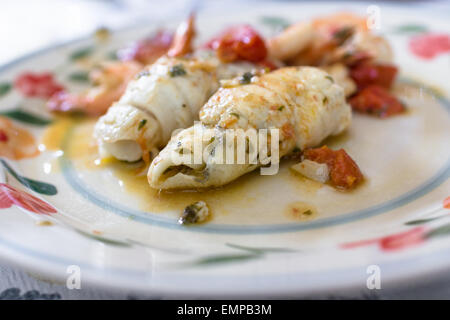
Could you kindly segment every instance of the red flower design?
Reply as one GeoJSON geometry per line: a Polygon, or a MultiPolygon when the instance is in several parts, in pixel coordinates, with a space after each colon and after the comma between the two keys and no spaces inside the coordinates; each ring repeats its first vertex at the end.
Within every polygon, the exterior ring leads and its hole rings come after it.
{"type": "Polygon", "coordinates": [[[15,80],[14,87],[27,97],[37,97],[46,99],[50,97],[57,92],[61,91],[65,88],[55,81],[51,73],[46,72],[39,74],[37,73],[27,72],[19,75],[15,80]]]}
{"type": "Polygon", "coordinates": [[[415,245],[419,244],[423,242],[425,237],[424,233],[425,229],[423,226],[421,226],[412,229],[395,234],[387,236],[380,238],[347,243],[341,245],[342,248],[347,249],[363,246],[374,244],[378,244],[378,245],[382,251],[393,251],[403,249],[415,245]]]}
{"type": "Polygon", "coordinates": [[[443,53],[450,52],[450,36],[445,34],[422,34],[412,38],[409,43],[409,47],[412,53],[424,59],[431,59],[438,55],[443,53]]]}
{"type": "Polygon", "coordinates": [[[29,211],[40,214],[50,214],[55,213],[58,211],[49,204],[27,193],[17,189],[13,188],[13,187],[3,183],[0,183],[0,209],[8,208],[14,205],[18,206],[29,211]]]}
{"type": "Polygon", "coordinates": [[[447,209],[450,209],[450,196],[446,198],[443,202],[443,207],[447,209]]]}

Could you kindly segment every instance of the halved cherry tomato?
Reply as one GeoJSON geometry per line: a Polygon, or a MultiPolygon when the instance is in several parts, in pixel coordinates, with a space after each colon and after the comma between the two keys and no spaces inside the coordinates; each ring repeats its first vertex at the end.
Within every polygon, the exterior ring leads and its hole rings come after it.
{"type": "Polygon", "coordinates": [[[230,62],[238,60],[244,60],[252,62],[259,62],[264,60],[267,55],[267,49],[263,38],[251,27],[247,25],[237,26],[228,29],[216,38],[212,38],[205,46],[216,51],[219,58],[225,62],[230,62]]]}
{"type": "Polygon", "coordinates": [[[354,96],[348,100],[353,109],[360,112],[369,114],[373,114],[381,118],[387,117],[404,112],[406,109],[404,105],[394,96],[388,92],[385,88],[377,85],[372,85],[365,88],[354,96]]]}
{"type": "Polygon", "coordinates": [[[307,159],[315,162],[327,164],[330,172],[330,178],[331,182],[335,187],[346,190],[352,189],[358,185],[363,180],[363,176],[358,166],[350,156],[343,149],[335,150],[330,149],[326,146],[319,148],[305,150],[304,157],[307,159]]]}
{"type": "Polygon", "coordinates": [[[45,72],[40,74],[38,73],[27,72],[19,75],[16,79],[14,83],[15,88],[27,97],[49,98],[50,97],[57,92],[64,90],[64,87],[55,81],[51,73],[45,72]]]}
{"type": "Polygon", "coordinates": [[[398,70],[395,66],[386,64],[376,64],[368,62],[363,62],[358,64],[351,68],[350,73],[351,78],[354,80],[360,90],[370,85],[378,85],[387,89],[391,87],[394,80],[396,76],[398,70]]]}

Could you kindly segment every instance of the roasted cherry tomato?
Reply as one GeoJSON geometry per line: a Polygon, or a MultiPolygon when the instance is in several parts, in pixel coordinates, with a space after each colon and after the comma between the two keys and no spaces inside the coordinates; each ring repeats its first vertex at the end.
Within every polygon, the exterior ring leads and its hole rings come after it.
{"type": "Polygon", "coordinates": [[[305,150],[304,155],[306,159],[320,163],[327,164],[330,172],[330,178],[332,185],[340,189],[349,190],[355,187],[363,180],[363,176],[358,166],[350,156],[343,149],[335,150],[331,150],[326,145],[320,148],[310,149],[305,150]]]}
{"type": "Polygon", "coordinates": [[[373,114],[381,118],[387,117],[404,112],[406,109],[404,105],[394,96],[388,92],[385,88],[377,85],[372,85],[365,88],[354,96],[348,100],[353,109],[360,112],[369,114],[373,114]]]}
{"type": "Polygon", "coordinates": [[[216,51],[219,58],[225,62],[230,62],[238,60],[244,60],[254,62],[259,62],[264,60],[267,55],[267,49],[263,39],[254,29],[247,25],[237,26],[229,28],[218,37],[211,40],[205,46],[216,51]]]}
{"type": "Polygon", "coordinates": [[[15,88],[27,97],[49,98],[50,97],[57,92],[61,91],[65,88],[55,81],[51,73],[46,72],[39,74],[37,73],[27,72],[19,75],[16,79],[14,83],[15,88]]]}

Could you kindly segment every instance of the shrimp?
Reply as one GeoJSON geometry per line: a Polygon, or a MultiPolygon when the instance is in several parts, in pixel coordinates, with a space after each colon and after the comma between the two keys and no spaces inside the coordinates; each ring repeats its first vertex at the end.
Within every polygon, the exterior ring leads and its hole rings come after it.
{"type": "Polygon", "coordinates": [[[268,40],[269,56],[272,58],[281,60],[285,60],[297,55],[306,48],[311,45],[315,34],[311,23],[300,22],[289,27],[278,35],[268,40]]]}
{"type": "Polygon", "coordinates": [[[128,83],[143,67],[140,63],[133,61],[128,61],[124,62],[111,62],[103,63],[101,67],[93,70],[90,74],[90,79],[95,85],[82,94],[74,94],[63,91],[57,93],[51,97],[47,104],[48,109],[55,112],[82,112],[92,116],[97,116],[105,113],[112,103],[119,99],[124,92],[128,83]]]}

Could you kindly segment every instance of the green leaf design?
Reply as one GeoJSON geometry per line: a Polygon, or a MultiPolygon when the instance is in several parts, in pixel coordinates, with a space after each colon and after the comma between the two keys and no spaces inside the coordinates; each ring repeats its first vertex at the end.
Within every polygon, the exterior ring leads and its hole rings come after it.
{"type": "Polygon", "coordinates": [[[77,60],[88,57],[93,52],[93,48],[91,47],[88,47],[84,48],[77,50],[70,54],[69,58],[71,59],[69,60],[77,60]]]}
{"type": "Polygon", "coordinates": [[[89,81],[89,73],[84,71],[78,71],[71,73],[68,77],[68,79],[75,82],[79,82],[84,83],[89,81]]]}
{"type": "Polygon", "coordinates": [[[97,241],[99,241],[105,244],[115,246],[125,247],[129,247],[132,245],[131,244],[124,241],[121,241],[113,239],[106,238],[101,236],[90,233],[80,230],[76,229],[77,232],[82,235],[97,241]]]}
{"type": "Polygon", "coordinates": [[[221,255],[213,255],[201,258],[193,262],[192,265],[199,266],[206,266],[226,263],[230,263],[251,260],[256,259],[262,257],[262,255],[258,254],[225,254],[221,255]]]}
{"type": "Polygon", "coordinates": [[[12,86],[10,83],[0,83],[0,96],[4,96],[5,95],[11,90],[12,86]]]}
{"type": "Polygon", "coordinates": [[[57,190],[55,186],[54,185],[39,181],[27,178],[22,176],[15,172],[15,170],[9,166],[7,162],[2,159],[0,159],[0,161],[6,170],[23,185],[28,188],[38,193],[46,195],[55,195],[57,194],[57,190]]]}
{"type": "Polygon", "coordinates": [[[286,19],[281,17],[275,16],[262,16],[260,19],[261,23],[262,23],[271,27],[275,28],[284,29],[288,27],[291,23],[286,19]]]}
{"type": "Polygon", "coordinates": [[[449,236],[450,234],[450,224],[446,224],[446,225],[441,226],[433,230],[432,230],[425,234],[425,236],[427,239],[444,236],[449,236]]]}
{"type": "Polygon", "coordinates": [[[396,33],[416,33],[427,32],[428,30],[428,28],[426,26],[418,24],[404,24],[406,25],[401,25],[396,27],[393,31],[396,33]]]}
{"type": "Polygon", "coordinates": [[[256,254],[273,253],[294,252],[294,250],[286,248],[268,247],[249,247],[230,243],[226,243],[225,245],[231,248],[242,250],[256,254]]]}
{"type": "Polygon", "coordinates": [[[427,223],[431,221],[433,221],[442,217],[444,216],[438,216],[440,217],[436,217],[424,219],[419,219],[406,222],[405,225],[418,225],[427,223]]]}
{"type": "Polygon", "coordinates": [[[44,126],[49,124],[53,121],[52,120],[39,117],[21,109],[17,108],[18,109],[9,110],[0,112],[0,115],[2,115],[21,122],[40,126],[44,126]]]}

